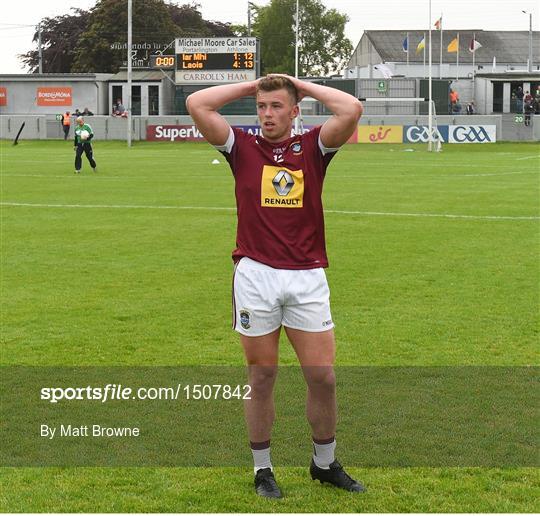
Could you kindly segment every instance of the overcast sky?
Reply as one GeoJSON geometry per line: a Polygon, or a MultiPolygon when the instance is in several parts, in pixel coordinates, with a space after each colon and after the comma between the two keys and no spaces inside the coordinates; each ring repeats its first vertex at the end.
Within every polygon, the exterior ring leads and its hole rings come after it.
{"type": "MultiPolygon", "coordinates": [[[[432,0],[432,24],[443,13],[444,29],[528,30],[529,22],[528,16],[520,11],[525,10],[533,13],[533,30],[540,30],[540,9],[538,0],[432,0]]],[[[11,0],[2,2],[0,25],[0,73],[26,73],[17,58],[17,54],[23,53],[35,47],[32,42],[33,28],[43,17],[51,17],[69,13],[72,6],[87,9],[95,5],[96,0],[11,0]]],[[[428,0],[321,0],[327,8],[334,8],[350,17],[346,29],[346,33],[355,47],[364,30],[375,29],[417,30],[428,28],[428,0]]],[[[201,6],[202,14],[205,19],[247,24],[247,0],[195,0],[201,6]]],[[[258,5],[266,5],[270,0],[251,0],[258,5]]],[[[182,0],[174,2],[178,4],[188,3],[188,0],[182,0]]]]}

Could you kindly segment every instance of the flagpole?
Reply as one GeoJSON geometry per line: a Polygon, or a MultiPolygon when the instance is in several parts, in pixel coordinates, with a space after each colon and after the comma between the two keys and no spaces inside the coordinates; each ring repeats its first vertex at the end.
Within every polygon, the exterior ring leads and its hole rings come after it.
{"type": "Polygon", "coordinates": [[[475,48],[476,36],[474,32],[473,34],[473,39],[472,46],[473,44],[472,72],[472,101],[475,102],[475,48]]]}
{"type": "Polygon", "coordinates": [[[428,72],[429,76],[428,81],[428,95],[429,99],[428,114],[428,151],[431,152],[433,147],[432,142],[432,120],[433,116],[432,103],[432,40],[431,27],[432,21],[431,4],[431,0],[429,0],[429,61],[428,72]]]}
{"type": "Polygon", "coordinates": [[[460,39],[460,35],[458,31],[457,36],[457,49],[456,68],[457,66],[456,73],[456,81],[460,80],[459,79],[459,51],[460,39]]]}
{"type": "Polygon", "coordinates": [[[443,15],[441,11],[440,24],[440,64],[439,71],[440,79],[442,79],[442,72],[443,52],[443,15]]]}
{"type": "Polygon", "coordinates": [[[409,37],[409,33],[408,31],[406,36],[407,46],[407,78],[409,75],[409,50],[410,44],[409,37]]]}
{"type": "Polygon", "coordinates": [[[423,38],[424,43],[423,54],[423,73],[425,79],[426,77],[426,35],[424,31],[423,38]]]}

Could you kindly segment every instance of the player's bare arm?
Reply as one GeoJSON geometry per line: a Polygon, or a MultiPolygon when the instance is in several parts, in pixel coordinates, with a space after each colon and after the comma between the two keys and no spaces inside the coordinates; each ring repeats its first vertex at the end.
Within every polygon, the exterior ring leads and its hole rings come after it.
{"type": "Polygon", "coordinates": [[[305,97],[312,97],[324,104],[333,114],[323,125],[321,129],[320,136],[322,144],[328,148],[336,148],[346,143],[354,131],[362,114],[363,107],[360,101],[353,96],[337,89],[315,84],[311,82],[302,81],[293,77],[286,76],[292,81],[298,92],[298,101],[305,97]]]}
{"type": "Polygon", "coordinates": [[[229,135],[230,127],[229,123],[218,113],[218,109],[231,102],[246,96],[254,96],[256,90],[257,80],[240,83],[215,86],[198,91],[188,96],[186,103],[187,109],[198,128],[208,142],[213,145],[224,145],[229,135]]]}

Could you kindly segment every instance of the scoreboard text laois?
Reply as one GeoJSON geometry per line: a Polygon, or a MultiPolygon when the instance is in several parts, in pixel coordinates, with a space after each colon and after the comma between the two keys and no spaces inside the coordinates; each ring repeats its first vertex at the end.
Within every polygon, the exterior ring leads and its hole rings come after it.
{"type": "Polygon", "coordinates": [[[183,53],[178,55],[178,70],[251,70],[255,69],[255,53],[251,52],[235,52],[233,53],[183,53]]]}

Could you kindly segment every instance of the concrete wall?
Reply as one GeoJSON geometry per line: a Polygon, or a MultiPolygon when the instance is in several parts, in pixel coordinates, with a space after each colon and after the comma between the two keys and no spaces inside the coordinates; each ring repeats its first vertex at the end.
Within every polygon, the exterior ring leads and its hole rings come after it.
{"type": "Polygon", "coordinates": [[[63,113],[68,110],[73,113],[77,107],[82,111],[86,107],[97,115],[99,113],[104,114],[108,112],[104,108],[106,101],[106,85],[98,86],[98,83],[94,81],[72,81],[60,80],[56,82],[49,81],[45,82],[31,81],[5,81],[3,80],[0,85],[6,88],[7,92],[7,105],[0,107],[0,114],[4,115],[11,114],[32,114],[39,115],[63,113]],[[72,89],[72,102],[71,106],[37,106],[37,93],[38,87],[54,87],[52,86],[69,87],[72,89]]]}
{"type": "MultiPolygon", "coordinates": [[[[404,62],[384,62],[392,71],[394,75],[402,75],[408,78],[427,78],[428,72],[428,59],[427,55],[425,68],[423,62],[410,62],[408,67],[406,63],[406,54],[403,52],[404,62]]],[[[371,72],[366,60],[367,53],[362,46],[361,48],[362,52],[358,56],[358,64],[352,62],[344,71],[345,78],[369,78],[371,73],[373,78],[384,78],[378,70],[372,69],[371,72]]],[[[458,67],[455,62],[442,64],[442,78],[449,79],[455,78],[466,79],[472,77],[472,63],[460,63],[458,67]]],[[[491,63],[475,63],[475,74],[484,72],[495,73],[505,73],[510,70],[523,70],[525,67],[524,63],[505,63],[497,64],[494,70],[491,63]]],[[[433,79],[439,79],[440,75],[440,70],[439,55],[433,55],[432,72],[433,79]]],[[[373,65],[381,63],[380,56],[373,51],[374,59],[380,59],[372,61],[373,65]]],[[[423,58],[422,53],[419,58],[423,58]]],[[[413,57],[417,58],[416,53],[413,57]]],[[[413,54],[411,52],[410,60],[413,54]]]]}
{"type": "Polygon", "coordinates": [[[532,122],[533,132],[533,140],[538,141],[540,141],[540,115],[534,115],[533,118],[532,122]]]}
{"type": "MultiPolygon", "coordinates": [[[[477,115],[473,116],[461,115],[438,115],[436,121],[438,125],[497,125],[497,140],[526,141],[540,141],[540,116],[533,117],[532,127],[524,129],[514,127],[512,120],[505,120],[503,126],[503,117],[499,115],[477,115]]],[[[32,116],[0,116],[0,139],[14,139],[23,121],[27,123],[21,135],[20,139],[51,139],[63,137],[60,124],[53,115],[41,116],[32,116]]],[[[96,116],[85,119],[95,131],[95,140],[127,140],[127,120],[119,117],[101,116],[96,116]]],[[[134,140],[146,140],[146,129],[148,125],[189,125],[194,124],[189,116],[154,116],[152,117],[133,117],[131,121],[134,140]]],[[[363,116],[360,125],[428,125],[427,116],[422,115],[414,116],[363,116]]],[[[228,116],[228,122],[234,125],[257,125],[257,119],[253,116],[228,116]]],[[[324,116],[305,116],[302,121],[306,125],[317,125],[322,123],[328,118],[324,116]]]]}
{"type": "MultiPolygon", "coordinates": [[[[20,139],[48,139],[63,138],[63,132],[59,121],[52,115],[30,116],[0,116],[0,139],[14,139],[23,121],[27,124],[21,134],[20,139]]],[[[103,116],[91,116],[84,119],[92,128],[95,134],[96,140],[125,140],[127,137],[127,120],[119,117],[103,116]]],[[[133,139],[140,139],[141,131],[141,117],[133,117],[131,121],[133,129],[133,139]]],[[[73,138],[73,125],[69,136],[73,138]]],[[[143,130],[143,140],[146,133],[143,130]]]]}
{"type": "Polygon", "coordinates": [[[476,106],[478,114],[491,114],[493,111],[493,85],[492,80],[485,78],[476,78],[475,94],[476,100],[476,106]]]}

